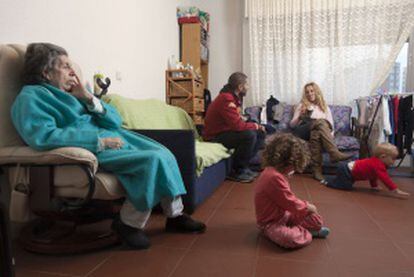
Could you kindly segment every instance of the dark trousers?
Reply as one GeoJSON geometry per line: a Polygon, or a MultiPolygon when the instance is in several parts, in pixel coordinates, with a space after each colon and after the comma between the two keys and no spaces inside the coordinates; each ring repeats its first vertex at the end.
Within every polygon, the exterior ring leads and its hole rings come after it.
{"type": "Polygon", "coordinates": [[[233,156],[233,170],[238,171],[242,170],[248,167],[250,159],[261,149],[264,148],[265,133],[261,131],[251,130],[244,131],[231,131],[222,133],[216,136],[213,140],[213,142],[217,142],[223,144],[226,148],[231,149],[235,149],[233,156]]]}
{"type": "Polygon", "coordinates": [[[337,176],[328,177],[327,180],[327,186],[333,188],[337,189],[350,190],[353,188],[353,183],[354,183],[351,172],[348,167],[348,162],[344,161],[339,163],[337,168],[336,175],[337,176]]]}

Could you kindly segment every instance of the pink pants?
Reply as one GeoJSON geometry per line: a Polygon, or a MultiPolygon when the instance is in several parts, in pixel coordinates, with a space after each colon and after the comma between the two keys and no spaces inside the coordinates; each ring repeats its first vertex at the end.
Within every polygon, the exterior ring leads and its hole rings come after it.
{"type": "Polygon", "coordinates": [[[311,243],[312,239],[311,231],[319,231],[322,226],[323,221],[320,215],[313,213],[301,220],[296,217],[290,213],[291,212],[286,211],[283,217],[279,221],[268,224],[262,229],[263,233],[266,237],[280,246],[286,248],[299,248],[307,245],[311,243]]]}

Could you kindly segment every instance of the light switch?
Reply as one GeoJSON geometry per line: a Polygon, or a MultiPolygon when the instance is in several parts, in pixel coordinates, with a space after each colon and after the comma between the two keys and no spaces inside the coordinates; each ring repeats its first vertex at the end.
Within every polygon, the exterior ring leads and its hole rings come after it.
{"type": "Polygon", "coordinates": [[[118,70],[117,72],[116,70],[115,77],[117,81],[122,81],[122,75],[121,71],[118,70]]]}

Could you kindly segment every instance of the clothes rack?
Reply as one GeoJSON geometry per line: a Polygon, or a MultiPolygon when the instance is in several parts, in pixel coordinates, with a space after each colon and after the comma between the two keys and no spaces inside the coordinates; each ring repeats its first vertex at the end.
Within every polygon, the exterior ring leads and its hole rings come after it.
{"type": "MultiPolygon", "coordinates": [[[[364,138],[367,142],[371,134],[375,121],[376,118],[384,96],[409,96],[414,95],[414,92],[405,92],[403,93],[386,93],[369,96],[367,96],[359,97],[358,100],[360,100],[375,97],[379,97],[378,103],[377,103],[374,114],[369,126],[367,134],[368,135],[364,138]]],[[[408,150],[406,149],[401,158],[397,166],[393,168],[398,168],[402,163],[404,159],[408,153],[408,150]]],[[[413,167],[414,165],[413,161],[412,163],[411,161],[411,167],[413,167]]],[[[368,147],[368,153],[370,156],[370,150],[368,147]]],[[[412,159],[414,159],[413,154],[410,155],[412,155],[412,159]]],[[[414,100],[413,102],[413,107],[414,105],[414,100]]],[[[414,172],[414,168],[413,168],[413,172],[414,172]]]]}

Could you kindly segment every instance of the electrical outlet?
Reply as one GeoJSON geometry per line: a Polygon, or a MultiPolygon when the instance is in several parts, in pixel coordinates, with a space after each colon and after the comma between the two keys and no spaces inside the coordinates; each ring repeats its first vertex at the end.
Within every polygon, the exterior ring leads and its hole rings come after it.
{"type": "Polygon", "coordinates": [[[115,77],[117,81],[122,81],[122,75],[121,70],[120,72],[119,70],[115,72],[115,77]]]}

